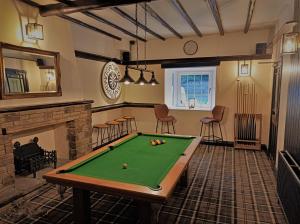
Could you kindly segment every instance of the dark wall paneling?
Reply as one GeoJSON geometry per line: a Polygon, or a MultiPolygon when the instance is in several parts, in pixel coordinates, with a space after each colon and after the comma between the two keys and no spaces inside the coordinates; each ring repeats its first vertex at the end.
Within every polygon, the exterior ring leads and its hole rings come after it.
{"type": "Polygon", "coordinates": [[[278,163],[277,186],[277,188],[279,197],[288,219],[290,224],[295,224],[299,223],[300,201],[300,181],[299,177],[300,173],[299,165],[298,167],[290,156],[288,152],[279,152],[278,163]]]}
{"type": "Polygon", "coordinates": [[[298,54],[289,56],[291,57],[289,67],[290,65],[290,77],[288,93],[287,112],[286,118],[285,139],[285,149],[293,156],[296,161],[300,164],[300,137],[299,139],[300,131],[300,64],[299,57],[300,51],[298,54]]]}

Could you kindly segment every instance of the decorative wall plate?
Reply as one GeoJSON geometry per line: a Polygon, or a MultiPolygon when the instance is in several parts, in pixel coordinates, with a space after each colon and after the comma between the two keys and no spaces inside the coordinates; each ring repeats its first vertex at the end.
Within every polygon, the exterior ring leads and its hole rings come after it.
{"type": "Polygon", "coordinates": [[[194,55],[198,50],[198,46],[197,42],[194,41],[194,40],[190,40],[186,42],[185,43],[183,47],[184,53],[187,55],[194,55]]]}
{"type": "Polygon", "coordinates": [[[120,96],[121,92],[121,84],[119,83],[120,75],[121,77],[120,71],[118,65],[114,62],[109,62],[105,64],[104,68],[103,68],[101,81],[104,94],[110,99],[116,99],[120,96]]]}

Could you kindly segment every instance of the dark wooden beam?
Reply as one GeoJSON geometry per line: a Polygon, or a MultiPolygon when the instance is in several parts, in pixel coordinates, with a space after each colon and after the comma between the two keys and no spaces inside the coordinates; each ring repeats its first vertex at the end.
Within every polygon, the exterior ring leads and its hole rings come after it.
{"type": "MultiPolygon", "coordinates": [[[[254,60],[271,59],[273,55],[233,55],[231,56],[223,56],[207,57],[203,57],[185,58],[165,59],[158,59],[146,60],[147,65],[148,64],[172,64],[176,63],[180,64],[185,63],[196,63],[214,61],[229,61],[248,60],[254,60]]],[[[136,65],[137,61],[131,61],[126,64],[130,65],[136,65]]],[[[143,61],[138,61],[138,63],[145,63],[145,61],[141,60],[143,61]]]]}
{"type": "Polygon", "coordinates": [[[57,16],[59,17],[69,21],[78,25],[89,29],[102,34],[111,38],[121,41],[122,39],[121,37],[117,36],[105,31],[93,26],[76,19],[65,15],[59,15],[61,16],[57,16]]]}
{"type": "Polygon", "coordinates": [[[202,34],[198,28],[195,24],[192,19],[187,12],[179,0],[172,0],[172,2],[176,9],[181,15],[194,31],[199,37],[202,37],[202,34]]]}
{"type": "MultiPolygon", "coordinates": [[[[76,24],[94,31],[102,34],[111,38],[121,41],[122,39],[121,37],[114,35],[98,28],[85,23],[81,21],[68,16],[62,16],[64,15],[60,16],[59,17],[69,21],[76,24]]],[[[19,0],[19,1],[27,4],[33,7],[40,8],[41,6],[41,5],[37,3],[30,0],[19,0]]]]}
{"type": "MultiPolygon", "coordinates": [[[[190,63],[204,63],[216,61],[228,61],[249,60],[256,60],[271,59],[273,55],[266,54],[268,55],[236,55],[226,56],[204,57],[184,58],[162,59],[158,59],[146,60],[147,65],[148,64],[172,64],[179,63],[177,64],[190,63]]],[[[109,61],[113,61],[117,63],[118,64],[123,64],[125,65],[120,59],[112,58],[100,55],[76,50],[75,52],[75,56],[81,58],[87,59],[89,60],[102,61],[106,62],[109,61]]],[[[131,61],[126,63],[126,65],[136,65],[137,61],[136,61],[131,61]]],[[[142,61],[138,61],[140,64],[145,62],[143,59],[142,61]]]]}
{"type": "Polygon", "coordinates": [[[76,0],[78,1],[74,1],[75,6],[71,6],[61,3],[45,5],[40,8],[40,12],[41,16],[47,16],[60,15],[86,11],[90,10],[101,9],[109,7],[119,6],[122,5],[126,5],[143,2],[148,2],[153,1],[155,0],[76,0]]]}
{"type": "MultiPolygon", "coordinates": [[[[127,20],[133,24],[136,25],[136,23],[135,18],[131,17],[131,16],[121,9],[117,7],[114,7],[110,9],[112,10],[123,18],[127,20]]],[[[147,27],[145,27],[145,25],[139,22],[137,24],[140,28],[145,30],[152,35],[164,41],[165,41],[165,38],[159,34],[155,32],[147,27]]]]}
{"type": "Polygon", "coordinates": [[[256,0],[249,0],[249,3],[247,17],[246,22],[244,30],[244,33],[248,33],[251,23],[253,15],[255,8],[256,0]]]}
{"type": "Polygon", "coordinates": [[[29,5],[33,7],[40,8],[41,5],[37,3],[30,0],[19,0],[19,1],[29,5]]]}
{"type": "Polygon", "coordinates": [[[218,7],[216,0],[208,0],[208,3],[209,5],[215,20],[219,30],[220,35],[224,35],[224,31],[221,18],[220,15],[218,7]]]}
{"type": "Polygon", "coordinates": [[[159,22],[159,23],[170,31],[176,36],[181,39],[183,38],[181,34],[180,34],[172,27],[156,12],[147,4],[146,8],[144,4],[140,4],[143,9],[148,11],[151,16],[159,22]]]}
{"type": "Polygon", "coordinates": [[[91,60],[97,61],[106,62],[112,61],[118,64],[122,64],[122,61],[120,59],[114,58],[109,57],[96,54],[86,52],[75,50],[75,56],[79,58],[91,60]]]}
{"type": "Polygon", "coordinates": [[[132,38],[136,38],[141,41],[146,42],[146,39],[143,38],[137,35],[132,33],[125,29],[107,20],[106,19],[95,14],[90,12],[82,12],[82,14],[83,14],[98,21],[99,22],[103,23],[112,27],[124,33],[129,36],[134,37],[132,38]]]}

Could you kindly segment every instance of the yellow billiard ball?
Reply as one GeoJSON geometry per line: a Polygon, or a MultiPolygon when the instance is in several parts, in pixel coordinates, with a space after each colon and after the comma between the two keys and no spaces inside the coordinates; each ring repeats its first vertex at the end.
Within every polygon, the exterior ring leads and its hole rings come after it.
{"type": "Polygon", "coordinates": [[[125,163],[122,165],[123,169],[127,169],[128,168],[128,164],[126,163],[125,163]]]}

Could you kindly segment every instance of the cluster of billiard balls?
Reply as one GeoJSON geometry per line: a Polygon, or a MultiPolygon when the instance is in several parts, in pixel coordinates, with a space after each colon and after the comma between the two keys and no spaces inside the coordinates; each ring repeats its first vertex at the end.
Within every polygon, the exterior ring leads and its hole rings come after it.
{"type": "Polygon", "coordinates": [[[166,143],[166,140],[154,139],[155,140],[151,140],[150,142],[152,146],[154,146],[164,144],[166,143]]]}
{"type": "MultiPolygon", "coordinates": [[[[158,145],[165,144],[166,142],[166,140],[154,139],[155,140],[150,140],[151,145],[155,146],[158,145]]],[[[122,166],[123,169],[127,169],[128,168],[128,164],[127,163],[123,163],[122,166]]]]}

